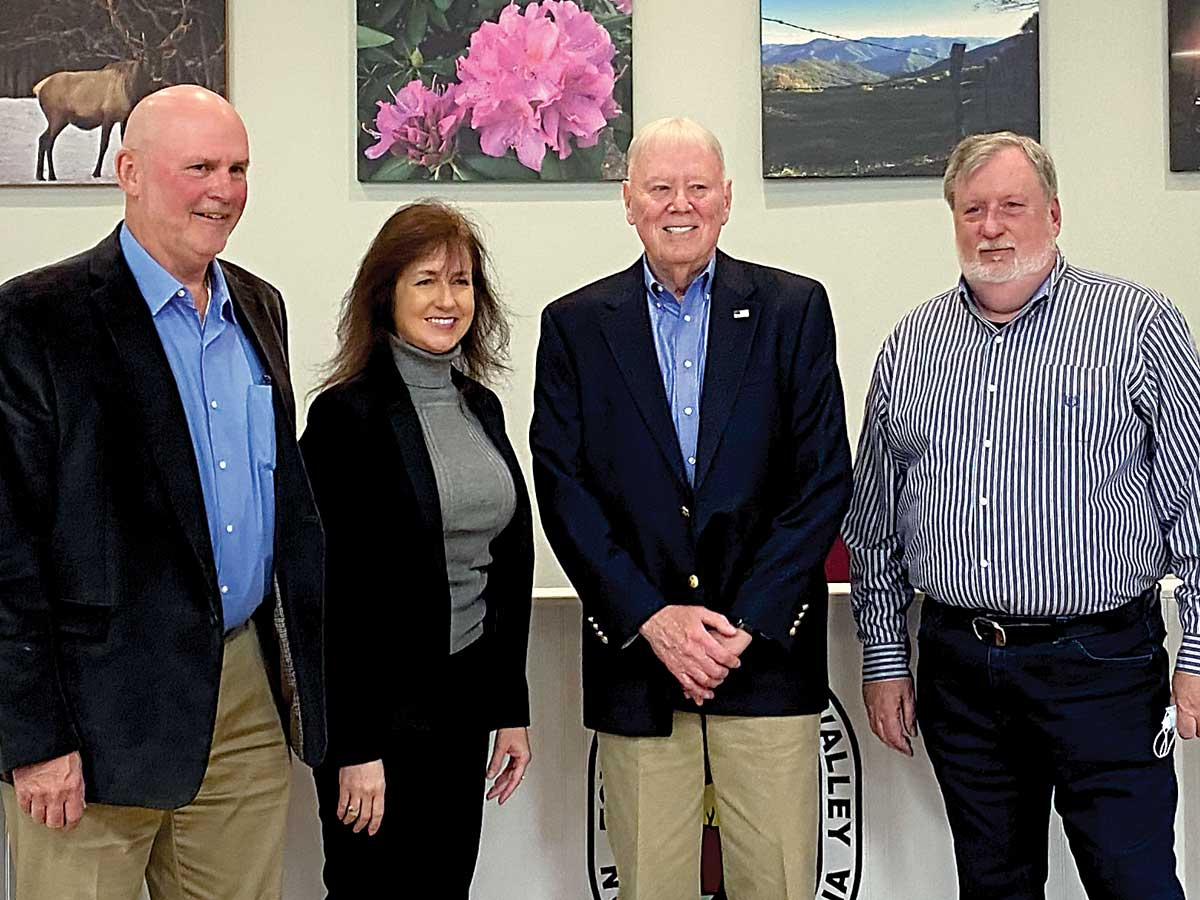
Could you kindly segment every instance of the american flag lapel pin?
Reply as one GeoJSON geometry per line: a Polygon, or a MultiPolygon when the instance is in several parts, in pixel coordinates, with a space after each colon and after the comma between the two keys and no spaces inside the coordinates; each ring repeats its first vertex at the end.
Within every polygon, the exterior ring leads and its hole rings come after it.
{"type": "Polygon", "coordinates": [[[749,318],[750,312],[748,308],[733,309],[733,319],[745,319],[749,318]]]}

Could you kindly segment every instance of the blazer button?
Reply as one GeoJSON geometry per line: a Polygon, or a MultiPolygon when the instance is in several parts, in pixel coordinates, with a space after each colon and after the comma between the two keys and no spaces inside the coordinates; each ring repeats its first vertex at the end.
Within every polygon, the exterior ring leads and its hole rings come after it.
{"type": "Polygon", "coordinates": [[[591,625],[594,631],[600,632],[599,631],[599,627],[597,623],[593,622],[592,621],[591,625]]]}
{"type": "Polygon", "coordinates": [[[789,636],[793,637],[796,635],[797,629],[794,625],[793,627],[789,629],[789,636]]]}
{"type": "Polygon", "coordinates": [[[694,574],[688,576],[687,582],[690,589],[695,589],[699,587],[699,581],[698,577],[694,574]]]}
{"type": "Polygon", "coordinates": [[[601,636],[601,640],[603,644],[607,645],[609,642],[608,638],[605,636],[601,636]]]}
{"type": "Polygon", "coordinates": [[[680,511],[682,517],[686,518],[690,518],[691,512],[690,514],[690,509],[686,506],[681,506],[680,511]]]}

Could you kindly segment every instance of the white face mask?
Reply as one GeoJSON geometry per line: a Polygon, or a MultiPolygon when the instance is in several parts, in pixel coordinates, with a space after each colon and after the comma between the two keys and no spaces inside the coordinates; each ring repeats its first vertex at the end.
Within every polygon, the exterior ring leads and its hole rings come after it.
{"type": "Polygon", "coordinates": [[[1176,709],[1174,705],[1166,706],[1160,729],[1153,741],[1153,750],[1156,756],[1161,759],[1170,755],[1175,744],[1176,736],[1176,709]]]}

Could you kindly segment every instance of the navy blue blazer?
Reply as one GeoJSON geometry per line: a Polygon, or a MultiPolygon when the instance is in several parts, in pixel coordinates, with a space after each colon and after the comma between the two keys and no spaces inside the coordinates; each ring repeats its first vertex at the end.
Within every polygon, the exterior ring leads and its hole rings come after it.
{"type": "Polygon", "coordinates": [[[686,478],[653,344],[640,259],[624,272],[602,279],[550,304],[542,314],[531,438],[536,492],[546,535],[583,603],[584,722],[590,728],[626,735],[669,735],[673,709],[696,709],[638,632],[641,623],[666,604],[699,604],[750,625],[757,637],[703,710],[714,714],[766,716],[819,713],[827,706],[826,629],[828,597],[823,565],[850,501],[851,471],[831,312],[825,290],[814,280],[718,254],[712,296],[694,489],[686,478]]]}

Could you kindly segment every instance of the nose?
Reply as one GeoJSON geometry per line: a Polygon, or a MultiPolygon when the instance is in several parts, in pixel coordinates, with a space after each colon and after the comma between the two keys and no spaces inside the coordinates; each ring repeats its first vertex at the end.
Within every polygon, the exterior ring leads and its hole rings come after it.
{"type": "Polygon", "coordinates": [[[672,212],[686,212],[691,208],[691,204],[686,192],[686,188],[681,185],[673,191],[670,201],[668,205],[668,210],[672,212]]]}
{"type": "Polygon", "coordinates": [[[456,305],[454,295],[449,282],[444,280],[439,283],[434,302],[436,308],[443,310],[453,309],[456,305]]]}
{"type": "Polygon", "coordinates": [[[984,218],[981,223],[981,232],[984,237],[989,239],[1000,236],[1004,231],[1004,227],[1000,220],[997,210],[993,207],[988,207],[984,218]]]}

